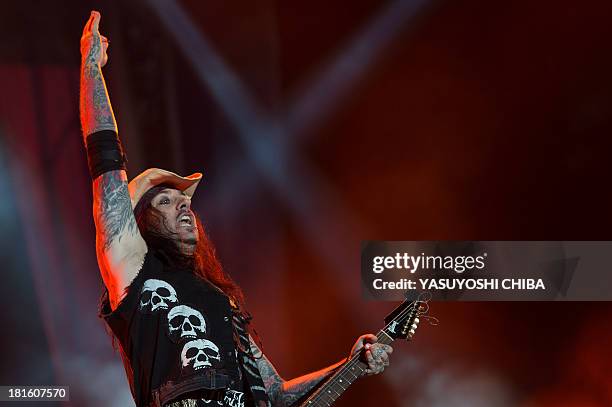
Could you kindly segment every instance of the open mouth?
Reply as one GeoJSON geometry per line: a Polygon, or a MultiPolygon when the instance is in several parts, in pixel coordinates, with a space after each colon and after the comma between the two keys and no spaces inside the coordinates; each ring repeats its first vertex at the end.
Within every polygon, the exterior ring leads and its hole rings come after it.
{"type": "Polygon", "coordinates": [[[179,225],[182,226],[189,227],[193,226],[193,222],[194,224],[192,217],[189,215],[186,214],[179,217],[179,225]]]}

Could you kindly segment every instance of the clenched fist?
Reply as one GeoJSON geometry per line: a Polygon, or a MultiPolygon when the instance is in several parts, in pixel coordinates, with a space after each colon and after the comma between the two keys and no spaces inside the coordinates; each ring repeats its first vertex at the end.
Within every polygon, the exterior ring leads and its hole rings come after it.
{"type": "Polygon", "coordinates": [[[80,43],[81,56],[83,65],[96,65],[102,68],[108,61],[107,51],[109,42],[107,38],[101,35],[99,31],[99,24],[101,17],[100,13],[96,11],[92,11],[90,16],[84,28],[80,43]]]}

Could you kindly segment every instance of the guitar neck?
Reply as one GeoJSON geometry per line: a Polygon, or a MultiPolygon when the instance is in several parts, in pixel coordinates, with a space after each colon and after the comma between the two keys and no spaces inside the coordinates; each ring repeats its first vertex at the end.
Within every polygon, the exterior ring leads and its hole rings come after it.
{"type": "MultiPolygon", "coordinates": [[[[331,406],[335,400],[358,378],[363,374],[367,366],[365,363],[360,360],[360,354],[354,355],[335,372],[323,385],[301,404],[301,406],[331,406]]],[[[377,333],[378,343],[387,344],[392,343],[394,339],[389,336],[383,329],[377,333]]]]}

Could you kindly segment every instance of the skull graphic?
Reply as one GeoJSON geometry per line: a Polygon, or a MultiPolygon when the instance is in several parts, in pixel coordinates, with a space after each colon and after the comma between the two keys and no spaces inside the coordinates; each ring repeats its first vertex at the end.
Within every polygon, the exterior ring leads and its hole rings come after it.
{"type": "Polygon", "coordinates": [[[179,302],[177,296],[175,289],[168,283],[162,280],[153,279],[149,279],[144,282],[141,292],[140,305],[140,310],[147,313],[151,312],[152,313],[160,309],[168,309],[171,304],[179,302]]]}
{"type": "Polygon", "coordinates": [[[206,334],[206,324],[203,315],[197,310],[186,305],[177,305],[170,309],[167,316],[170,336],[173,341],[177,342],[182,339],[191,338],[195,338],[202,334],[206,334]]]}
{"type": "Polygon", "coordinates": [[[206,367],[211,367],[213,361],[220,362],[220,357],[219,348],[211,341],[204,339],[197,339],[188,342],[184,345],[181,354],[182,366],[185,368],[191,367],[194,371],[206,367]]]}

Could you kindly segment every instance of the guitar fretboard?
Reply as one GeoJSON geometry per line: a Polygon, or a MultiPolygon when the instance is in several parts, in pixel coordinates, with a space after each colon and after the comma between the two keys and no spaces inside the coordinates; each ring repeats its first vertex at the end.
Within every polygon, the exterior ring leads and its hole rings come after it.
{"type": "MultiPolygon", "coordinates": [[[[360,358],[359,354],[354,355],[332,375],[324,385],[323,385],[304,402],[301,406],[331,406],[336,399],[358,378],[363,374],[367,366],[360,358]]],[[[378,343],[389,344],[394,341],[383,329],[377,333],[378,343]]]]}

